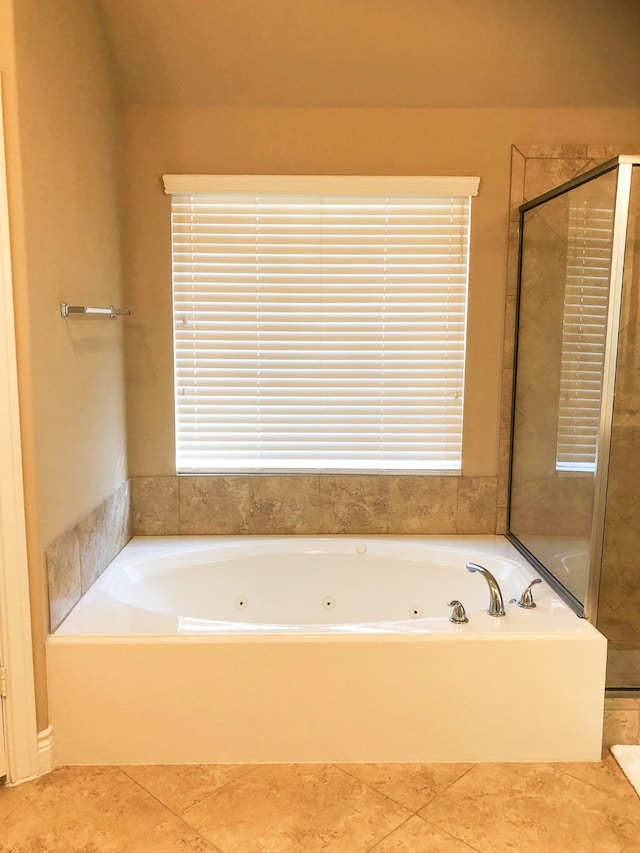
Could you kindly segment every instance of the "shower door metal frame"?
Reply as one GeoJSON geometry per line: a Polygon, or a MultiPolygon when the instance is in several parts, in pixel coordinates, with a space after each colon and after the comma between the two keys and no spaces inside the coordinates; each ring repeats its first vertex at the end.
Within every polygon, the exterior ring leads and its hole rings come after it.
{"type": "Polygon", "coordinates": [[[615,384],[625,253],[633,168],[640,165],[640,156],[620,155],[519,206],[520,217],[515,351],[513,378],[508,515],[506,536],[577,614],[586,618],[595,626],[597,615],[604,536],[604,529],[615,384]],[[602,391],[598,436],[590,544],[590,556],[587,591],[584,603],[575,598],[537,558],[524,546],[510,529],[511,498],[513,474],[515,395],[517,374],[520,296],[521,298],[524,227],[524,216],[527,212],[615,169],[617,174],[610,273],[602,391]]]}

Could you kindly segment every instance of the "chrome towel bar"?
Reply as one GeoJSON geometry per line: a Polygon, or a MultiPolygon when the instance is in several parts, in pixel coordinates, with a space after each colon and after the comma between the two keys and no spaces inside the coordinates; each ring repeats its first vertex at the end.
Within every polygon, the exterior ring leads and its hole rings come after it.
{"type": "Polygon", "coordinates": [[[103,308],[99,307],[79,306],[69,305],[65,302],[61,302],[60,307],[61,317],[65,318],[72,314],[93,314],[108,315],[111,319],[121,315],[130,315],[130,309],[118,308],[111,306],[103,308]]]}

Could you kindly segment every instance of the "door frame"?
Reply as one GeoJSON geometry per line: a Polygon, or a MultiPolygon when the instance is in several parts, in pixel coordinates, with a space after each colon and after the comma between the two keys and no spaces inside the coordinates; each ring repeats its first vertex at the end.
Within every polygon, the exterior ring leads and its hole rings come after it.
{"type": "Polygon", "coordinates": [[[39,766],[29,589],[21,442],[10,242],[9,216],[2,102],[2,82],[0,78],[0,445],[4,462],[0,467],[0,653],[6,673],[6,696],[3,701],[8,784],[15,784],[38,775],[39,766]]]}

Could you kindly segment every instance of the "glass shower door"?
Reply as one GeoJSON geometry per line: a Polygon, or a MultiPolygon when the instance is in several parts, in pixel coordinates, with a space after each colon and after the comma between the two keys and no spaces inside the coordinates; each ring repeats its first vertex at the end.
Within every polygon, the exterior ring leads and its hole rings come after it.
{"type": "Polygon", "coordinates": [[[640,166],[633,166],[624,259],[622,299],[618,340],[611,438],[597,626],[610,642],[607,672],[607,687],[623,689],[640,689],[640,166]]]}
{"type": "Polygon", "coordinates": [[[617,173],[613,170],[545,199],[523,213],[520,289],[509,528],[518,545],[523,546],[577,610],[582,613],[588,592],[600,417],[607,328],[617,173]]]}

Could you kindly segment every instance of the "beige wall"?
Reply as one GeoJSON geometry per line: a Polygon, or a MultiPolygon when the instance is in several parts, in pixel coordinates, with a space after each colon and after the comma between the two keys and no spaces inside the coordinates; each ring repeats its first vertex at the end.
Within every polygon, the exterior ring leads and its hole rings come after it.
{"type": "Polygon", "coordinates": [[[256,106],[326,108],[519,108],[637,106],[640,77],[637,46],[640,35],[640,7],[636,0],[403,0],[107,0],[98,0],[113,48],[122,96],[129,103],[247,107],[256,106]]]}
{"type": "Polygon", "coordinates": [[[174,473],[170,240],[169,198],[163,194],[160,177],[164,173],[274,173],[441,174],[480,175],[480,195],[473,201],[471,247],[467,369],[462,473],[472,477],[497,476],[509,206],[510,146],[513,142],[640,144],[640,109],[524,110],[499,109],[423,110],[323,110],[132,106],[123,113],[125,271],[127,293],[136,317],[127,327],[127,389],[129,464],[132,476],[160,476],[174,473]]]}
{"type": "MultiPolygon", "coordinates": [[[[596,104],[629,103],[629,87],[620,101],[610,74],[599,75],[604,87],[589,87],[584,109],[338,109],[128,106],[119,117],[112,89],[113,78],[93,0],[0,0],[0,61],[4,79],[14,277],[39,728],[47,725],[44,641],[48,626],[44,548],[104,500],[127,475],[127,437],[131,472],[139,476],[168,475],[174,472],[169,233],[169,201],[161,191],[160,176],[167,172],[238,172],[422,174],[479,174],[483,182],[473,210],[469,336],[463,472],[472,478],[497,475],[502,341],[507,257],[510,144],[514,142],[640,144],[640,108],[595,109],[596,104]],[[127,303],[134,313],[126,328],[128,434],[124,430],[122,321],[59,319],[58,302],[83,304],[127,303]],[[124,196],[118,210],[118,118],[123,121],[124,196]],[[120,226],[126,236],[123,259],[125,297],[121,284],[120,226]],[[13,8],[16,37],[11,37],[13,8]]],[[[538,73],[528,84],[535,100],[514,98],[513,76],[494,64],[495,53],[484,54],[483,63],[493,69],[492,86],[477,86],[479,98],[491,90],[491,104],[534,103],[539,106],[538,73]]],[[[135,31],[133,71],[159,48],[145,27],[135,31]]],[[[105,0],[101,10],[147,9],[153,15],[161,4],[105,0]]],[[[559,91],[553,76],[563,62],[545,66],[546,92],[559,91]]],[[[603,64],[596,41],[582,60],[603,64]]],[[[572,87],[562,87],[562,103],[575,103],[572,87]]],[[[169,27],[171,38],[161,43],[170,51],[178,33],[169,27]]],[[[377,90],[365,74],[370,97],[377,90]]],[[[396,106],[394,89],[384,96],[396,106]]],[[[484,33],[494,25],[484,16],[484,33]]],[[[184,2],[170,4],[182,14],[184,2]]],[[[209,42],[203,39],[205,55],[211,54],[209,42]]],[[[195,67],[202,53],[191,56],[195,67]]]]}
{"type": "Polygon", "coordinates": [[[118,119],[106,49],[93,4],[71,0],[14,0],[15,48],[18,112],[10,117],[9,187],[12,209],[12,237],[29,554],[39,728],[47,726],[44,644],[48,623],[44,552],[52,540],[87,514],[127,477],[125,430],[122,325],[116,321],[79,318],[62,320],[58,309],[61,299],[73,304],[104,305],[122,302],[118,193],[118,119]]]}

